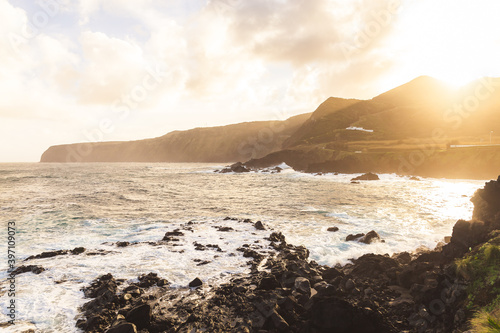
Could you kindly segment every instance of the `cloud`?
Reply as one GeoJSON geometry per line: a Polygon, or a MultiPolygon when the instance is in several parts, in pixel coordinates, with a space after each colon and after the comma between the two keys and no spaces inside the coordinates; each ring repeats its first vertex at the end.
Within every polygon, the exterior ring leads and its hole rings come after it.
{"type": "Polygon", "coordinates": [[[110,104],[131,89],[135,82],[140,82],[143,67],[145,66],[142,49],[133,42],[109,37],[105,33],[85,31],[81,36],[82,57],[84,62],[79,81],[78,97],[79,103],[86,104],[110,104]]]}
{"type": "Polygon", "coordinates": [[[252,120],[277,119],[313,110],[329,96],[368,98],[422,74],[455,73],[471,76],[480,69],[489,76],[500,51],[497,25],[494,16],[500,5],[492,0],[479,0],[473,4],[464,0],[444,0],[438,3],[430,0],[250,0],[144,0],[139,6],[135,0],[56,0],[60,5],[59,12],[38,28],[33,24],[35,14],[44,12],[42,2],[0,1],[0,68],[0,117],[3,127],[21,123],[15,119],[30,119],[30,128],[23,132],[26,138],[32,133],[45,138],[35,140],[41,144],[86,141],[85,131],[96,127],[102,119],[111,118],[115,126],[113,131],[103,136],[103,140],[128,140],[163,134],[171,130],[252,120]],[[113,112],[117,104],[129,111],[117,118],[113,112]],[[44,124],[44,131],[32,131],[37,121],[44,124]]]}
{"type": "Polygon", "coordinates": [[[322,0],[313,1],[303,0],[286,1],[278,0],[257,0],[242,2],[234,8],[229,29],[231,31],[233,44],[243,47],[254,55],[268,60],[289,62],[298,67],[304,64],[342,62],[348,60],[343,48],[355,48],[358,52],[353,52],[350,56],[357,57],[377,47],[382,39],[391,31],[391,26],[395,21],[398,6],[394,5],[395,0],[373,1],[364,0],[351,2],[322,0]]]}

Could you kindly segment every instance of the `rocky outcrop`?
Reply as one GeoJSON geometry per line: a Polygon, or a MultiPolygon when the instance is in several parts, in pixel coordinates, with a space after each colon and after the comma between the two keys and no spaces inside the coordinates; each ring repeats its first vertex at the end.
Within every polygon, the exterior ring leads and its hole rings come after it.
{"type": "Polygon", "coordinates": [[[484,221],[492,227],[490,228],[500,228],[500,226],[498,223],[500,220],[500,175],[496,181],[493,180],[485,184],[484,188],[477,190],[475,194],[471,200],[474,204],[473,219],[484,221]]]}
{"type": "Polygon", "coordinates": [[[18,267],[13,271],[12,271],[11,275],[14,276],[28,272],[30,272],[37,275],[42,273],[42,272],[46,270],[41,266],[37,265],[31,265],[25,266],[23,265],[18,267]]]}
{"type": "Polygon", "coordinates": [[[379,176],[376,174],[370,172],[354,178],[350,180],[353,181],[362,181],[360,180],[367,181],[380,180],[379,176]]]}
{"type": "MultiPolygon", "coordinates": [[[[92,142],[53,146],[46,150],[41,157],[41,162],[56,162],[61,163],[84,162],[204,162],[208,163],[217,162],[224,163],[263,157],[282,148],[282,143],[297,130],[300,125],[310,117],[310,113],[292,117],[283,121],[265,121],[251,122],[215,127],[197,128],[185,131],[175,131],[157,138],[125,142],[92,142]]],[[[104,137],[100,131],[94,131],[94,136],[88,140],[102,141],[104,137]]]]}
{"type": "Polygon", "coordinates": [[[219,173],[228,173],[232,172],[237,173],[246,173],[251,171],[241,162],[237,162],[219,171],[219,173]]]}

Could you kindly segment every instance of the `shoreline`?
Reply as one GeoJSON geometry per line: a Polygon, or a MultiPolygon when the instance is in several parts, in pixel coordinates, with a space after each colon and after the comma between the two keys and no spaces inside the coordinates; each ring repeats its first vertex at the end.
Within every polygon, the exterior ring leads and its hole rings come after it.
{"type": "MultiPolygon", "coordinates": [[[[484,190],[478,190],[472,200],[475,205],[473,221],[460,220],[456,223],[449,243],[434,250],[420,254],[413,258],[409,253],[401,253],[390,256],[367,254],[344,266],[327,267],[308,260],[309,251],[305,247],[289,245],[282,234],[273,232],[268,239],[276,253],[267,257],[248,249],[245,255],[253,258],[250,274],[233,278],[231,282],[208,291],[208,295],[178,303],[166,313],[157,318],[154,313],[161,314],[161,293],[156,297],[140,298],[118,309],[118,316],[109,319],[114,326],[108,332],[119,332],[125,327],[142,329],[147,328],[149,332],[179,332],[203,329],[214,332],[389,332],[423,332],[429,329],[435,332],[464,332],[473,313],[467,306],[467,290],[471,283],[455,267],[455,261],[470,252],[481,251],[479,245],[488,242],[500,242],[500,234],[491,232],[499,228],[498,213],[500,206],[493,205],[500,200],[500,178],[496,181],[488,182],[484,190]],[[266,270],[258,270],[263,264],[266,270]],[[144,314],[136,318],[138,312],[144,314]]],[[[94,282],[94,288],[109,284],[112,278],[105,277],[94,282]]],[[[196,294],[204,288],[196,283],[189,291],[189,295],[196,294]]],[[[123,294],[114,296],[116,301],[129,297],[123,294]]]]}
{"type": "MultiPolygon", "coordinates": [[[[455,260],[467,260],[467,254],[481,255],[482,244],[500,244],[500,235],[490,233],[500,227],[500,178],[487,184],[484,189],[477,191],[472,200],[475,206],[473,221],[459,221],[455,224],[450,242],[433,250],[420,253],[401,252],[391,256],[368,253],[343,266],[322,266],[308,259],[309,252],[305,247],[289,245],[281,233],[272,232],[263,247],[258,248],[255,244],[247,244],[238,249],[246,258],[250,258],[250,272],[231,277],[230,281],[213,288],[194,276],[189,286],[171,287],[168,281],[154,274],[143,275],[128,286],[118,276],[102,275],[83,290],[89,301],[81,309],[82,316],[77,325],[86,332],[189,332],[195,329],[213,332],[422,332],[430,328],[434,332],[462,332],[468,329],[468,323],[478,306],[484,307],[484,299],[470,307],[466,296],[473,281],[455,267],[455,260]]],[[[163,239],[157,243],[169,243],[182,236],[183,230],[166,232],[163,239]]],[[[41,255],[45,257],[55,255],[80,255],[86,249],[76,248],[71,250],[41,255]]],[[[41,271],[40,267],[30,264],[19,273],[41,271]]],[[[120,241],[116,246],[133,246],[120,241]]],[[[266,226],[254,224],[256,231],[266,226]]],[[[496,296],[491,290],[488,295],[496,296]]]]}

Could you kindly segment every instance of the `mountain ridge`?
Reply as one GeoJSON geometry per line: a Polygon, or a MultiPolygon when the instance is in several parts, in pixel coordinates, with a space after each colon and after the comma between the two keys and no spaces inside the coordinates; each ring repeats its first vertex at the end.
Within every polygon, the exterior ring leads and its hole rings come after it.
{"type": "Polygon", "coordinates": [[[381,172],[412,173],[430,176],[437,175],[447,177],[442,168],[453,168],[462,161],[464,165],[462,170],[452,176],[474,178],[474,170],[478,170],[478,177],[493,176],[500,172],[500,153],[496,150],[454,150],[449,148],[458,143],[477,147],[486,145],[493,133],[500,133],[500,78],[485,78],[474,81],[460,89],[452,89],[442,82],[431,77],[421,76],[368,100],[350,99],[331,97],[321,103],[314,112],[295,116],[283,121],[270,121],[250,122],[214,127],[197,128],[185,131],[174,131],[157,138],[124,142],[83,143],[50,147],[41,157],[41,162],[204,162],[225,163],[241,161],[250,167],[267,167],[285,162],[297,170],[312,172],[381,172]]]}

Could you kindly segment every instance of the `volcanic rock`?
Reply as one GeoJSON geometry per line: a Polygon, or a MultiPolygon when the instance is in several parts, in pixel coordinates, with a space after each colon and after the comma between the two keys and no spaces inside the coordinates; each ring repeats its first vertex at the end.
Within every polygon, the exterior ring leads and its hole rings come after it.
{"type": "Polygon", "coordinates": [[[194,280],[189,283],[189,287],[194,288],[198,287],[203,285],[203,283],[199,278],[195,278],[194,280]]]}
{"type": "Polygon", "coordinates": [[[380,241],[381,239],[377,232],[376,232],[372,230],[372,231],[369,232],[360,239],[358,241],[366,244],[370,244],[375,241],[380,241]]]}
{"type": "Polygon", "coordinates": [[[356,177],[350,180],[353,181],[360,181],[362,180],[367,181],[380,180],[379,176],[377,174],[371,173],[367,173],[360,176],[356,177]]]}

